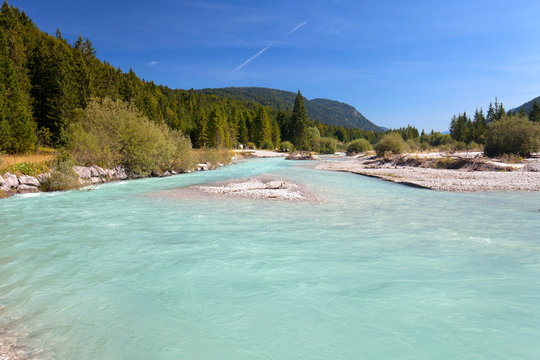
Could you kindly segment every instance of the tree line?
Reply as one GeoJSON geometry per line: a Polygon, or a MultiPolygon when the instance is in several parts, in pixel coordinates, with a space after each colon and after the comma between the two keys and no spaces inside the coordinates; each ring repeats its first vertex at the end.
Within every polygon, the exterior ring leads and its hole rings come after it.
{"type": "Polygon", "coordinates": [[[39,30],[25,13],[4,1],[0,14],[0,152],[12,153],[33,151],[40,145],[59,147],[65,146],[68,139],[67,130],[74,121],[79,110],[84,110],[89,103],[98,99],[120,100],[127,103],[145,117],[159,125],[165,125],[188,136],[195,147],[234,148],[241,144],[271,149],[279,147],[282,141],[291,141],[298,149],[309,149],[314,143],[308,136],[316,129],[320,137],[346,141],[362,137],[374,142],[381,136],[375,132],[329,125],[310,121],[305,110],[304,99],[299,90],[293,109],[278,109],[249,102],[188,90],[173,89],[140,79],[132,69],[126,72],[98,59],[92,42],[80,36],[71,44],[58,29],[54,37],[39,30]]]}

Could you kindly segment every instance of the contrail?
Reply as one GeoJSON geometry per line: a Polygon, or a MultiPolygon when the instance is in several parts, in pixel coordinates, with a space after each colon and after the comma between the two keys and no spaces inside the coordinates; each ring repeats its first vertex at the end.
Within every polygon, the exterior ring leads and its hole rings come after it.
{"type": "Polygon", "coordinates": [[[286,36],[294,32],[306,24],[307,24],[307,21],[305,21],[303,22],[292,29],[284,36],[286,36]]]}
{"type": "MultiPolygon", "coordinates": [[[[274,45],[274,41],[254,55],[248,59],[243,63],[236,68],[233,72],[236,72],[241,69],[255,59],[262,54],[272,46],[274,45]]],[[[300,24],[296,26],[280,38],[282,39],[287,36],[294,32],[306,24],[309,21],[305,21],[300,24]]]]}
{"type": "Polygon", "coordinates": [[[251,57],[235,69],[233,72],[235,72],[239,70],[256,58],[266,51],[269,48],[274,44],[272,43],[271,43],[263,49],[258,52],[258,53],[251,57]]]}

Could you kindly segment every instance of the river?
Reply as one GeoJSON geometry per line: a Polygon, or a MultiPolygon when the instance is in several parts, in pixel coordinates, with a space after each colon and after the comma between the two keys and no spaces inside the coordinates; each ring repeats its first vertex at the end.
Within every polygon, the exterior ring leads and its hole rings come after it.
{"type": "Polygon", "coordinates": [[[21,334],[27,353],[54,359],[482,359],[537,359],[540,349],[540,193],[448,193],[407,187],[357,175],[313,170],[308,163],[271,159],[256,159],[211,171],[157,179],[143,179],[105,184],[92,191],[75,191],[14,197],[0,201],[0,323],[21,334]],[[160,197],[170,189],[267,173],[299,182],[321,200],[316,202],[207,198],[160,197]]]}

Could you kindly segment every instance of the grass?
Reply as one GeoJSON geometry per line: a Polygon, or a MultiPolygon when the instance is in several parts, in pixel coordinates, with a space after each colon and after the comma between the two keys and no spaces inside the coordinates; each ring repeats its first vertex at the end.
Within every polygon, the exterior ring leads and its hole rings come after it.
{"type": "Polygon", "coordinates": [[[0,174],[10,172],[34,176],[50,167],[48,166],[56,159],[56,155],[53,149],[47,148],[42,148],[35,153],[23,154],[0,154],[0,174]]]}

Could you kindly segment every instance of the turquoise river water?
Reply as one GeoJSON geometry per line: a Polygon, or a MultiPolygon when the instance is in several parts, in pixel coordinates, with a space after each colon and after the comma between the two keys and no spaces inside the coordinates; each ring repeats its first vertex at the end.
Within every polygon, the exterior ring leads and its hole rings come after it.
{"type": "Polygon", "coordinates": [[[52,359],[460,359],[539,359],[540,351],[540,193],[493,193],[459,194],[417,189],[351,174],[313,170],[307,164],[276,159],[258,159],[207,172],[163,178],[110,183],[95,190],[13,197],[0,202],[0,325],[21,333],[28,352],[52,359]],[[161,190],[268,173],[300,182],[323,200],[317,203],[206,198],[183,198],[158,195],[161,190]]]}

